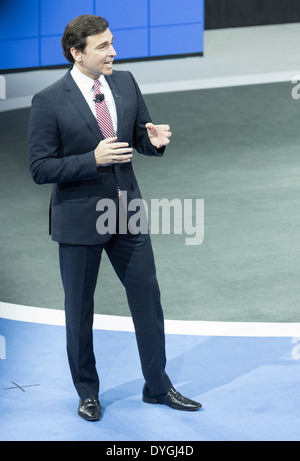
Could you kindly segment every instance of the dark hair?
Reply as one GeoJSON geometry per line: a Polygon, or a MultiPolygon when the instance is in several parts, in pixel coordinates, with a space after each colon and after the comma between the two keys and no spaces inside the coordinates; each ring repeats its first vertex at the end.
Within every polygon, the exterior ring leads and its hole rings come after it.
{"type": "Polygon", "coordinates": [[[70,63],[74,63],[74,59],[70,51],[73,47],[79,51],[83,52],[86,46],[86,37],[93,35],[99,34],[105,31],[108,27],[108,22],[103,18],[99,16],[91,15],[87,14],[78,16],[69,22],[69,23],[66,27],[63,35],[61,41],[64,56],[70,63]]]}

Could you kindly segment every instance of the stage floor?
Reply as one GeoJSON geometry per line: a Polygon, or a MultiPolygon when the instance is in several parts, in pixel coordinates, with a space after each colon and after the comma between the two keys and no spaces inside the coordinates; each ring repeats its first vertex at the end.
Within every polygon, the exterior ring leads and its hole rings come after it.
{"type": "Polygon", "coordinates": [[[142,402],[141,395],[143,380],[141,375],[134,333],[128,331],[94,330],[97,365],[101,378],[100,398],[103,415],[102,420],[92,423],[82,420],[77,414],[78,399],[73,390],[65,354],[65,330],[62,326],[1,319],[1,333],[5,339],[5,349],[2,341],[1,377],[0,382],[1,416],[1,441],[107,441],[107,446],[114,441],[163,441],[167,442],[194,441],[299,441],[300,407],[298,395],[300,366],[299,359],[299,338],[281,337],[252,337],[167,334],[167,348],[169,359],[167,371],[174,379],[174,384],[180,392],[201,402],[204,408],[196,412],[181,412],[159,405],[149,405],[142,402]]]}

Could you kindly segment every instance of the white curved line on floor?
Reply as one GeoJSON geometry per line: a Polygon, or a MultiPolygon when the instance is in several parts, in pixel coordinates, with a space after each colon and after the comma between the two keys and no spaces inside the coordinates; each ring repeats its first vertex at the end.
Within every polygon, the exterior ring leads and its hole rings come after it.
{"type": "MultiPolygon", "coordinates": [[[[215,321],[165,320],[165,329],[167,334],[193,335],[208,336],[221,336],[262,337],[300,337],[300,323],[254,322],[221,322],[215,321]]],[[[51,325],[64,326],[65,324],[64,310],[33,307],[0,302],[0,318],[12,320],[51,325]]],[[[105,330],[134,332],[132,320],[130,317],[115,316],[95,314],[94,319],[94,329],[105,330]]]]}
{"type": "Polygon", "coordinates": [[[220,77],[211,78],[213,77],[188,80],[163,82],[159,83],[153,83],[149,84],[145,83],[139,85],[143,94],[153,94],[195,90],[232,87],[251,85],[257,85],[262,84],[291,82],[296,79],[299,79],[300,73],[299,69],[294,71],[264,73],[244,75],[220,77]]]}

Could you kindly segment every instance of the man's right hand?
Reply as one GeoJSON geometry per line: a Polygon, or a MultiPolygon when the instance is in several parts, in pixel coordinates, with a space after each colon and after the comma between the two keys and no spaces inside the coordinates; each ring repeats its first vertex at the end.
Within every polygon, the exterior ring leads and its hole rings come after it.
{"type": "Polygon", "coordinates": [[[97,166],[107,166],[112,164],[121,163],[127,163],[131,161],[133,149],[129,147],[128,148],[129,144],[125,142],[117,142],[117,137],[112,138],[107,138],[101,141],[96,148],[94,152],[97,166]]]}

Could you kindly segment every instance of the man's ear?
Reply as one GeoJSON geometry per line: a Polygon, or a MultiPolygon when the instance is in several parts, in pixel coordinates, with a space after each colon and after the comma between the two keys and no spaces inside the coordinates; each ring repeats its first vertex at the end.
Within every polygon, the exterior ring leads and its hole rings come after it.
{"type": "Polygon", "coordinates": [[[75,61],[80,63],[82,60],[82,52],[73,47],[70,50],[70,52],[73,57],[75,61]]]}

